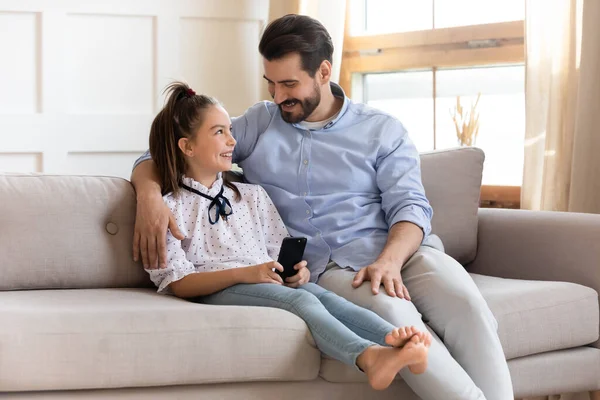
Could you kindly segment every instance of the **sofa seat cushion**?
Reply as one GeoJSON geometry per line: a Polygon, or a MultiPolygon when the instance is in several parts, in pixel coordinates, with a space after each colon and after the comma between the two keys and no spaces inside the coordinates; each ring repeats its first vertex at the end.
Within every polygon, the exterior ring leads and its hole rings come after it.
{"type": "MultiPolygon", "coordinates": [[[[577,347],[592,343],[598,339],[599,331],[599,313],[598,294],[593,289],[572,283],[519,280],[507,279],[471,274],[498,322],[498,332],[507,360],[529,355],[577,347]]],[[[367,382],[364,374],[335,360],[324,357],[321,365],[320,376],[327,381],[339,383],[346,382],[367,382]]]]}
{"type": "Polygon", "coordinates": [[[317,377],[320,364],[320,354],[314,346],[307,326],[299,317],[285,311],[271,308],[214,306],[197,304],[172,297],[157,294],[152,289],[81,289],[77,290],[56,290],[0,292],[0,391],[14,391],[107,388],[250,381],[290,381],[311,380],[317,377]]]}
{"type": "Polygon", "coordinates": [[[598,293],[593,289],[580,285],[566,282],[536,281],[508,279],[471,274],[498,322],[498,332],[507,359],[581,346],[592,343],[598,339],[599,331],[599,312],[598,293]]]}

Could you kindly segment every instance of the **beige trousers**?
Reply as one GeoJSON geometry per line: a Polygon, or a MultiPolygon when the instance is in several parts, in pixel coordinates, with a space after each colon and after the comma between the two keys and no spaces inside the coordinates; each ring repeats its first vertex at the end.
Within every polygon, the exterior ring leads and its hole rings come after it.
{"type": "Polygon", "coordinates": [[[361,306],[373,311],[397,327],[415,325],[422,330],[429,328],[435,338],[429,353],[429,367],[423,375],[413,375],[405,368],[400,374],[417,395],[424,400],[467,400],[471,399],[514,400],[511,380],[505,357],[497,333],[497,322],[472,279],[461,265],[443,252],[427,246],[422,246],[402,269],[402,278],[412,298],[412,302],[388,296],[383,289],[378,295],[372,295],[370,282],[363,283],[361,287],[354,289],[351,284],[356,271],[330,264],[317,283],[327,289],[361,306]]]}

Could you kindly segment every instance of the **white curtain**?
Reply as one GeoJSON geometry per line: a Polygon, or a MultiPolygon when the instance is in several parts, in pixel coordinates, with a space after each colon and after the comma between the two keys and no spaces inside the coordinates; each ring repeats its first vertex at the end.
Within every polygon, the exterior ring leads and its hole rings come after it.
{"type": "Polygon", "coordinates": [[[597,110],[600,99],[600,82],[598,78],[600,65],[600,0],[526,0],[526,40],[527,56],[526,79],[526,134],[524,176],[521,203],[523,208],[537,210],[571,211],[600,213],[600,157],[596,154],[600,146],[600,114],[597,110]]]}
{"type": "MultiPolygon", "coordinates": [[[[524,209],[589,212],[600,213],[600,158],[597,153],[600,148],[600,113],[597,108],[600,103],[600,0],[526,0],[526,44],[527,52],[526,81],[526,138],[524,175],[521,204],[524,209]]],[[[529,398],[525,400],[597,400],[600,394],[583,393],[529,398]]]]}

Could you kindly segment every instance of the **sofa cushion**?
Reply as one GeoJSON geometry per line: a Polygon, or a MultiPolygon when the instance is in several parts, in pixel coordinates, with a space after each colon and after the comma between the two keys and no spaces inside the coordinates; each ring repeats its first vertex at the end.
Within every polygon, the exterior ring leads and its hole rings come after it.
{"type": "Polygon", "coordinates": [[[132,243],[135,214],[135,195],[130,182],[119,178],[81,176],[0,175],[0,244],[0,268],[3,273],[0,283],[0,290],[47,288],[87,288],[152,286],[151,282],[139,263],[134,263],[132,259],[132,243]]]}
{"type": "Polygon", "coordinates": [[[593,289],[573,283],[507,279],[471,274],[498,322],[498,332],[507,359],[556,350],[566,349],[592,343],[599,338],[599,314],[598,293],[593,289]]]}
{"type": "MultiPolygon", "coordinates": [[[[499,327],[498,332],[507,360],[530,355],[576,347],[592,343],[598,338],[599,317],[598,294],[593,289],[572,283],[532,281],[505,279],[471,274],[497,320],[499,327]]],[[[323,357],[320,374],[323,379],[332,382],[349,382],[366,381],[365,375],[337,361],[323,357]]]]}
{"type": "Polygon", "coordinates": [[[299,317],[285,311],[271,308],[214,306],[197,304],[172,297],[157,294],[152,289],[82,289],[78,290],[15,291],[0,292],[0,392],[12,391],[132,387],[226,382],[311,380],[317,377],[320,364],[320,354],[314,346],[307,326],[299,317]]]}
{"type": "Polygon", "coordinates": [[[428,198],[434,210],[434,215],[432,221],[432,233],[436,234],[442,239],[446,253],[463,264],[473,261],[477,247],[477,229],[478,223],[477,214],[479,206],[480,191],[484,158],[484,152],[477,148],[466,147],[462,148],[421,153],[422,181],[428,198]]]}
{"type": "MultiPolygon", "coordinates": [[[[547,396],[548,393],[577,393],[600,389],[600,349],[585,346],[571,349],[553,351],[510,360],[508,364],[511,375],[515,398],[534,398],[539,399],[574,398],[568,395],[564,396],[547,396]]],[[[586,396],[573,396],[575,398],[593,400],[586,396]]]]}

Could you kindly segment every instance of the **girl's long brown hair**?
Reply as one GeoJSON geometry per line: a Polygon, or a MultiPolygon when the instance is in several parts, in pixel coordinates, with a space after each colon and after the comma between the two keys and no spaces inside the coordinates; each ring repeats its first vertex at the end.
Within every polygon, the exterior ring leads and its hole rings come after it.
{"type": "MultiPolygon", "coordinates": [[[[196,94],[188,85],[182,82],[172,82],[165,90],[168,96],[165,106],[156,116],[151,127],[149,142],[150,152],[158,170],[163,195],[169,193],[177,194],[186,168],[185,158],[178,145],[179,139],[184,138],[192,139],[202,124],[205,111],[212,106],[221,105],[219,101],[209,96],[196,94]]],[[[235,192],[235,196],[238,201],[241,196],[237,187],[227,179],[226,174],[222,173],[224,184],[235,192]]]]}

